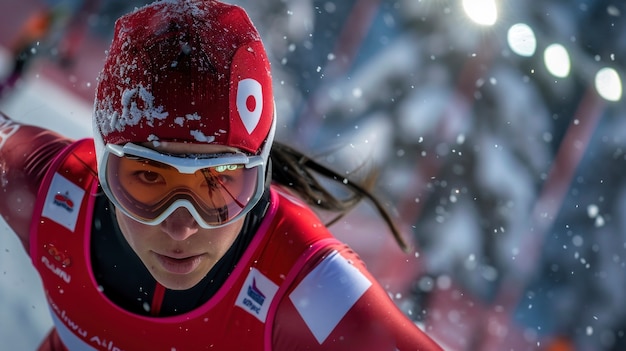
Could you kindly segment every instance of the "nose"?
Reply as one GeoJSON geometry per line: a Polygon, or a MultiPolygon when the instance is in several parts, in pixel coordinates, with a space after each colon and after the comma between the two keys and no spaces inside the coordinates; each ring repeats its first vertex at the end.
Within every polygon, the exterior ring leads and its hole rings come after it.
{"type": "Polygon", "coordinates": [[[177,209],[160,224],[162,230],[166,233],[173,239],[179,241],[183,241],[198,232],[199,226],[195,219],[187,209],[181,207],[177,209]]]}

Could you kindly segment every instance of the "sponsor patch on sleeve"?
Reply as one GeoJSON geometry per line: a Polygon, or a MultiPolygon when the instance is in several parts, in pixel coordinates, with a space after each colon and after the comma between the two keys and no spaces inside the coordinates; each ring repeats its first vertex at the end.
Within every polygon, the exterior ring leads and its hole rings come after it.
{"type": "Polygon", "coordinates": [[[73,232],[77,222],[79,212],[79,208],[85,194],[85,191],[64,177],[57,173],[53,177],[45,202],[41,216],[48,218],[65,227],[73,232]]]}

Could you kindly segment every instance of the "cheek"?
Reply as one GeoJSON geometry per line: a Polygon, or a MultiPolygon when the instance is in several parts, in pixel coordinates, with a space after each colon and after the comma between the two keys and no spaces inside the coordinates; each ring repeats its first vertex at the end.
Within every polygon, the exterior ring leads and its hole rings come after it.
{"type": "Polygon", "coordinates": [[[146,238],[146,235],[139,235],[143,233],[148,233],[150,226],[140,223],[128,217],[116,209],[116,217],[121,231],[126,240],[129,244],[135,251],[142,246],[142,241],[140,240],[142,237],[146,238]]]}
{"type": "Polygon", "coordinates": [[[212,241],[212,245],[221,247],[222,249],[227,250],[237,238],[243,226],[244,217],[236,222],[226,226],[218,229],[210,235],[205,236],[212,241]]]}

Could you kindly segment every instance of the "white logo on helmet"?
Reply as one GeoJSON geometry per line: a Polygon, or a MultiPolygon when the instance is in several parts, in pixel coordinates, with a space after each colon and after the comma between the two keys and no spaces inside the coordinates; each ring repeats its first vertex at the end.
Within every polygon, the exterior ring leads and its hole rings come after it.
{"type": "Polygon", "coordinates": [[[260,83],[256,80],[249,78],[240,81],[238,84],[236,105],[241,119],[248,133],[251,134],[257,126],[260,120],[261,114],[263,110],[263,102],[262,87],[260,83]]]}

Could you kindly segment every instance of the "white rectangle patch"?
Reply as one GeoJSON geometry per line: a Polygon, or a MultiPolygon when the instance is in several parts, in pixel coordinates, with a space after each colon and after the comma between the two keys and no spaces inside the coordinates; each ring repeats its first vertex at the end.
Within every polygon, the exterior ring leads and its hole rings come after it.
{"type": "Polygon", "coordinates": [[[335,250],[313,269],[300,283],[290,295],[290,299],[309,328],[321,345],[332,331],[351,308],[372,284],[361,272],[335,250]]]}
{"type": "Polygon", "coordinates": [[[248,312],[264,323],[271,303],[278,289],[278,286],[256,269],[252,267],[247,277],[237,298],[235,305],[240,307],[248,312]]]}
{"type": "Polygon", "coordinates": [[[61,175],[56,173],[53,177],[48,193],[46,197],[42,213],[42,216],[48,218],[65,227],[73,232],[75,228],[80,210],[80,206],[85,195],[85,191],[61,175]]]}

